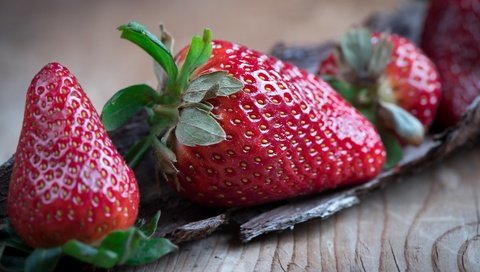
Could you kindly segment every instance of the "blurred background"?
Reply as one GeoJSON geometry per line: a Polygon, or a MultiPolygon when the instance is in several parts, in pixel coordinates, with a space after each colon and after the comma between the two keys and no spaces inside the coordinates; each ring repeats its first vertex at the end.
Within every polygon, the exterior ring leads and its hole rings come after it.
{"type": "Polygon", "coordinates": [[[131,20],[139,21],[155,32],[161,22],[175,37],[176,51],[188,43],[192,35],[201,33],[204,27],[211,27],[216,39],[224,39],[247,45],[261,51],[268,52],[276,43],[281,42],[290,46],[297,45],[305,46],[319,44],[326,40],[338,37],[351,26],[361,23],[371,14],[378,11],[392,11],[404,1],[392,0],[293,0],[289,1],[269,0],[226,0],[222,1],[206,0],[202,1],[170,0],[129,1],[125,0],[83,1],[64,0],[44,1],[2,0],[0,4],[0,23],[2,30],[0,45],[0,163],[8,159],[15,151],[23,117],[25,93],[31,80],[41,67],[51,61],[58,61],[70,69],[76,76],[99,112],[109,97],[118,90],[129,85],[143,82],[156,85],[152,69],[152,61],[145,53],[128,42],[120,39],[116,27],[131,20]]]}

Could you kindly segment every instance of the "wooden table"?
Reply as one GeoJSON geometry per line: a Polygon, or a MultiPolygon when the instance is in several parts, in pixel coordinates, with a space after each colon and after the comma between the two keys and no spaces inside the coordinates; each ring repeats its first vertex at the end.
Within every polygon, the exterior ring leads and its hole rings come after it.
{"type": "MultiPolygon", "coordinates": [[[[0,21],[3,27],[0,42],[0,134],[0,161],[4,161],[14,152],[21,125],[25,92],[31,78],[47,62],[57,60],[71,69],[77,77],[99,111],[103,104],[116,90],[134,83],[146,82],[155,84],[151,61],[147,55],[119,38],[115,27],[132,19],[138,20],[153,29],[161,21],[177,38],[177,45],[185,45],[192,34],[199,33],[205,25],[213,29],[215,37],[239,42],[266,52],[278,41],[299,45],[317,44],[329,38],[338,36],[350,26],[363,20],[373,11],[390,10],[398,4],[394,0],[280,1],[271,0],[265,1],[96,1],[84,1],[13,1],[0,4],[0,21]]],[[[129,271],[333,271],[409,270],[414,271],[480,271],[479,203],[480,185],[480,147],[476,146],[456,152],[448,159],[413,176],[372,194],[358,206],[346,210],[324,221],[314,220],[279,234],[270,234],[246,244],[238,243],[234,231],[226,230],[203,240],[182,244],[180,251],[146,267],[123,269],[129,271]]]]}

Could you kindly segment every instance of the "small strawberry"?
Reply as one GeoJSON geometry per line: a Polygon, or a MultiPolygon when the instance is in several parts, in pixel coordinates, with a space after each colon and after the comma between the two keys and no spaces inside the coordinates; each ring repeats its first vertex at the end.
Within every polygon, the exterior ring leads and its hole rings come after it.
{"type": "Polygon", "coordinates": [[[391,133],[402,143],[418,145],[423,141],[424,135],[429,128],[436,113],[441,94],[439,80],[435,66],[414,44],[405,38],[394,34],[380,33],[371,33],[365,29],[354,29],[347,33],[338,46],[319,66],[318,74],[328,79],[331,84],[348,100],[371,120],[379,129],[385,141],[392,142],[392,138],[386,134],[391,133]]]}
{"type": "Polygon", "coordinates": [[[131,228],[137,218],[139,201],[138,185],[133,172],[125,162],[113,145],[105,130],[100,118],[75,77],[68,69],[57,63],[49,63],[33,79],[28,89],[24,119],[15,159],[8,195],[8,213],[11,224],[15,231],[26,244],[36,249],[26,262],[27,272],[29,265],[45,262],[52,268],[51,258],[57,260],[62,252],[84,261],[108,268],[119,263],[134,264],[138,259],[130,256],[139,246],[140,240],[149,238],[143,233],[139,233],[135,228],[131,228]],[[128,240],[137,241],[133,247],[128,240]],[[98,250],[89,245],[101,246],[98,250]],[[127,246],[130,251],[125,254],[127,246]]]}
{"type": "Polygon", "coordinates": [[[444,127],[452,126],[458,121],[468,105],[480,94],[480,0],[436,0],[431,2],[424,25],[422,41],[422,48],[437,66],[441,79],[443,96],[435,122],[444,127]]]}
{"type": "MultiPolygon", "coordinates": [[[[168,49],[142,26],[136,22],[121,27],[123,37],[141,46],[166,70],[166,75],[158,73],[160,78],[168,80],[159,85],[162,90],[159,94],[143,85],[120,91],[104,108],[103,117],[107,124],[117,116],[119,108],[127,108],[131,117],[134,111],[128,110],[142,103],[132,102],[142,92],[151,99],[145,99],[143,103],[150,115],[153,135],[143,143],[154,145],[157,156],[167,172],[168,181],[184,197],[205,205],[227,207],[254,205],[313,193],[332,188],[362,183],[376,176],[380,171],[385,159],[385,152],[380,139],[372,125],[323,81],[299,68],[240,45],[225,41],[212,41],[210,31],[206,29],[203,38],[194,37],[190,46],[182,50],[176,57],[176,66],[168,49]],[[117,107],[119,101],[129,101],[128,106],[117,107]]],[[[142,143],[133,150],[144,150],[142,143]]]]}
{"type": "Polygon", "coordinates": [[[139,197],[138,188],[133,172],[125,163],[113,145],[91,103],[73,75],[64,67],[57,63],[49,63],[34,78],[28,90],[24,121],[16,155],[8,197],[9,214],[13,226],[21,237],[32,247],[48,247],[60,245],[71,239],[76,239],[93,244],[115,229],[126,229],[132,226],[137,217],[139,197]]]}

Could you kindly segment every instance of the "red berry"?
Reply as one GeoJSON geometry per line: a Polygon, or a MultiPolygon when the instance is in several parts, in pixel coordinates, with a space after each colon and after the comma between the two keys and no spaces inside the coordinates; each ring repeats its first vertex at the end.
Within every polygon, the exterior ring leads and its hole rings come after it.
{"type": "MultiPolygon", "coordinates": [[[[177,188],[180,194],[196,202],[213,206],[247,206],[310,194],[337,187],[362,183],[374,177],[380,172],[385,159],[385,152],[380,138],[372,125],[323,81],[301,69],[243,46],[224,41],[213,41],[213,54],[208,61],[194,72],[192,79],[204,74],[224,70],[244,84],[242,91],[226,97],[218,97],[208,100],[214,107],[213,111],[227,136],[225,141],[209,146],[186,146],[176,141],[173,148],[177,158],[176,166],[179,171],[177,184],[170,180],[171,184],[177,188]]],[[[182,63],[186,55],[187,49],[183,49],[177,57],[177,62],[182,63]]]]}
{"type": "Polygon", "coordinates": [[[443,127],[447,127],[453,125],[458,121],[468,105],[480,94],[480,0],[469,1],[461,0],[437,0],[431,2],[424,25],[422,41],[422,47],[437,66],[441,77],[443,98],[440,104],[436,122],[443,127]]]}
{"type": "MultiPolygon", "coordinates": [[[[406,38],[393,34],[388,34],[387,39],[392,45],[392,54],[381,76],[379,89],[387,86],[393,93],[384,93],[385,99],[391,100],[410,113],[414,116],[428,129],[432,122],[436,112],[440,99],[440,85],[438,75],[434,64],[424,55],[422,51],[406,38]]],[[[318,72],[321,75],[325,75],[338,76],[340,72],[335,56],[331,54],[320,64],[318,72]]],[[[372,45],[376,45],[380,37],[380,33],[373,33],[371,40],[372,45]]]]}
{"type": "Polygon", "coordinates": [[[24,121],[17,149],[8,197],[8,207],[9,217],[14,228],[23,240],[33,247],[51,247],[60,245],[71,239],[76,239],[89,243],[96,243],[112,230],[129,228],[134,224],[138,211],[139,193],[133,171],[128,167],[111,142],[94,108],[76,79],[68,69],[57,63],[49,63],[33,79],[27,93],[24,121]]]}

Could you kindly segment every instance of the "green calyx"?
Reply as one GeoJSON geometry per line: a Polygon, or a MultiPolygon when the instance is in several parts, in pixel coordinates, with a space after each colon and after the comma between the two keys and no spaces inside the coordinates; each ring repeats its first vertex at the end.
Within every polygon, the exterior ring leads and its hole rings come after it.
{"type": "Polygon", "coordinates": [[[335,59],[339,69],[338,77],[326,76],[322,77],[335,89],[373,123],[379,131],[387,152],[387,159],[386,168],[390,168],[402,159],[401,143],[419,145],[423,140],[425,132],[423,126],[418,119],[408,112],[396,105],[396,98],[389,81],[385,77],[384,71],[391,58],[393,46],[388,37],[388,33],[383,33],[379,35],[376,42],[372,44],[372,33],[368,29],[360,28],[350,30],[340,41],[334,52],[335,59]]]}
{"type": "Polygon", "coordinates": [[[20,239],[7,220],[0,228],[0,271],[24,271],[28,272],[39,271],[54,271],[62,256],[69,256],[79,261],[99,267],[107,269],[117,265],[130,265],[134,266],[150,263],[171,252],[177,250],[177,247],[168,240],[164,238],[154,237],[160,216],[160,212],[157,213],[148,224],[131,228],[127,230],[122,230],[114,231],[107,235],[102,241],[100,245],[95,247],[76,240],[71,240],[63,245],[51,248],[32,248],[27,245],[20,239]]]}
{"type": "MultiPolygon", "coordinates": [[[[115,130],[123,125],[142,109],[146,110],[152,134],[146,139],[134,145],[125,156],[130,166],[135,167],[151,146],[160,157],[168,158],[169,164],[173,161],[171,149],[173,137],[182,144],[189,146],[216,144],[226,139],[225,133],[212,112],[213,107],[207,100],[220,96],[227,96],[241,90],[243,85],[240,81],[234,78],[224,71],[220,71],[204,74],[195,78],[191,77],[195,70],[207,62],[212,53],[212,33],[210,29],[205,29],[202,36],[194,36],[191,41],[190,47],[181,67],[178,67],[171,53],[173,40],[161,25],[160,30],[160,38],[156,37],[142,25],[136,22],[131,22],[118,28],[121,32],[121,37],[132,42],[140,47],[154,59],[154,69],[159,82],[157,90],[143,84],[131,86],[117,92],[105,105],[102,112],[102,120],[107,130],[115,130]],[[159,141],[162,146],[167,148],[159,148],[159,141]]],[[[165,165],[167,169],[173,165],[165,165]]]]}

